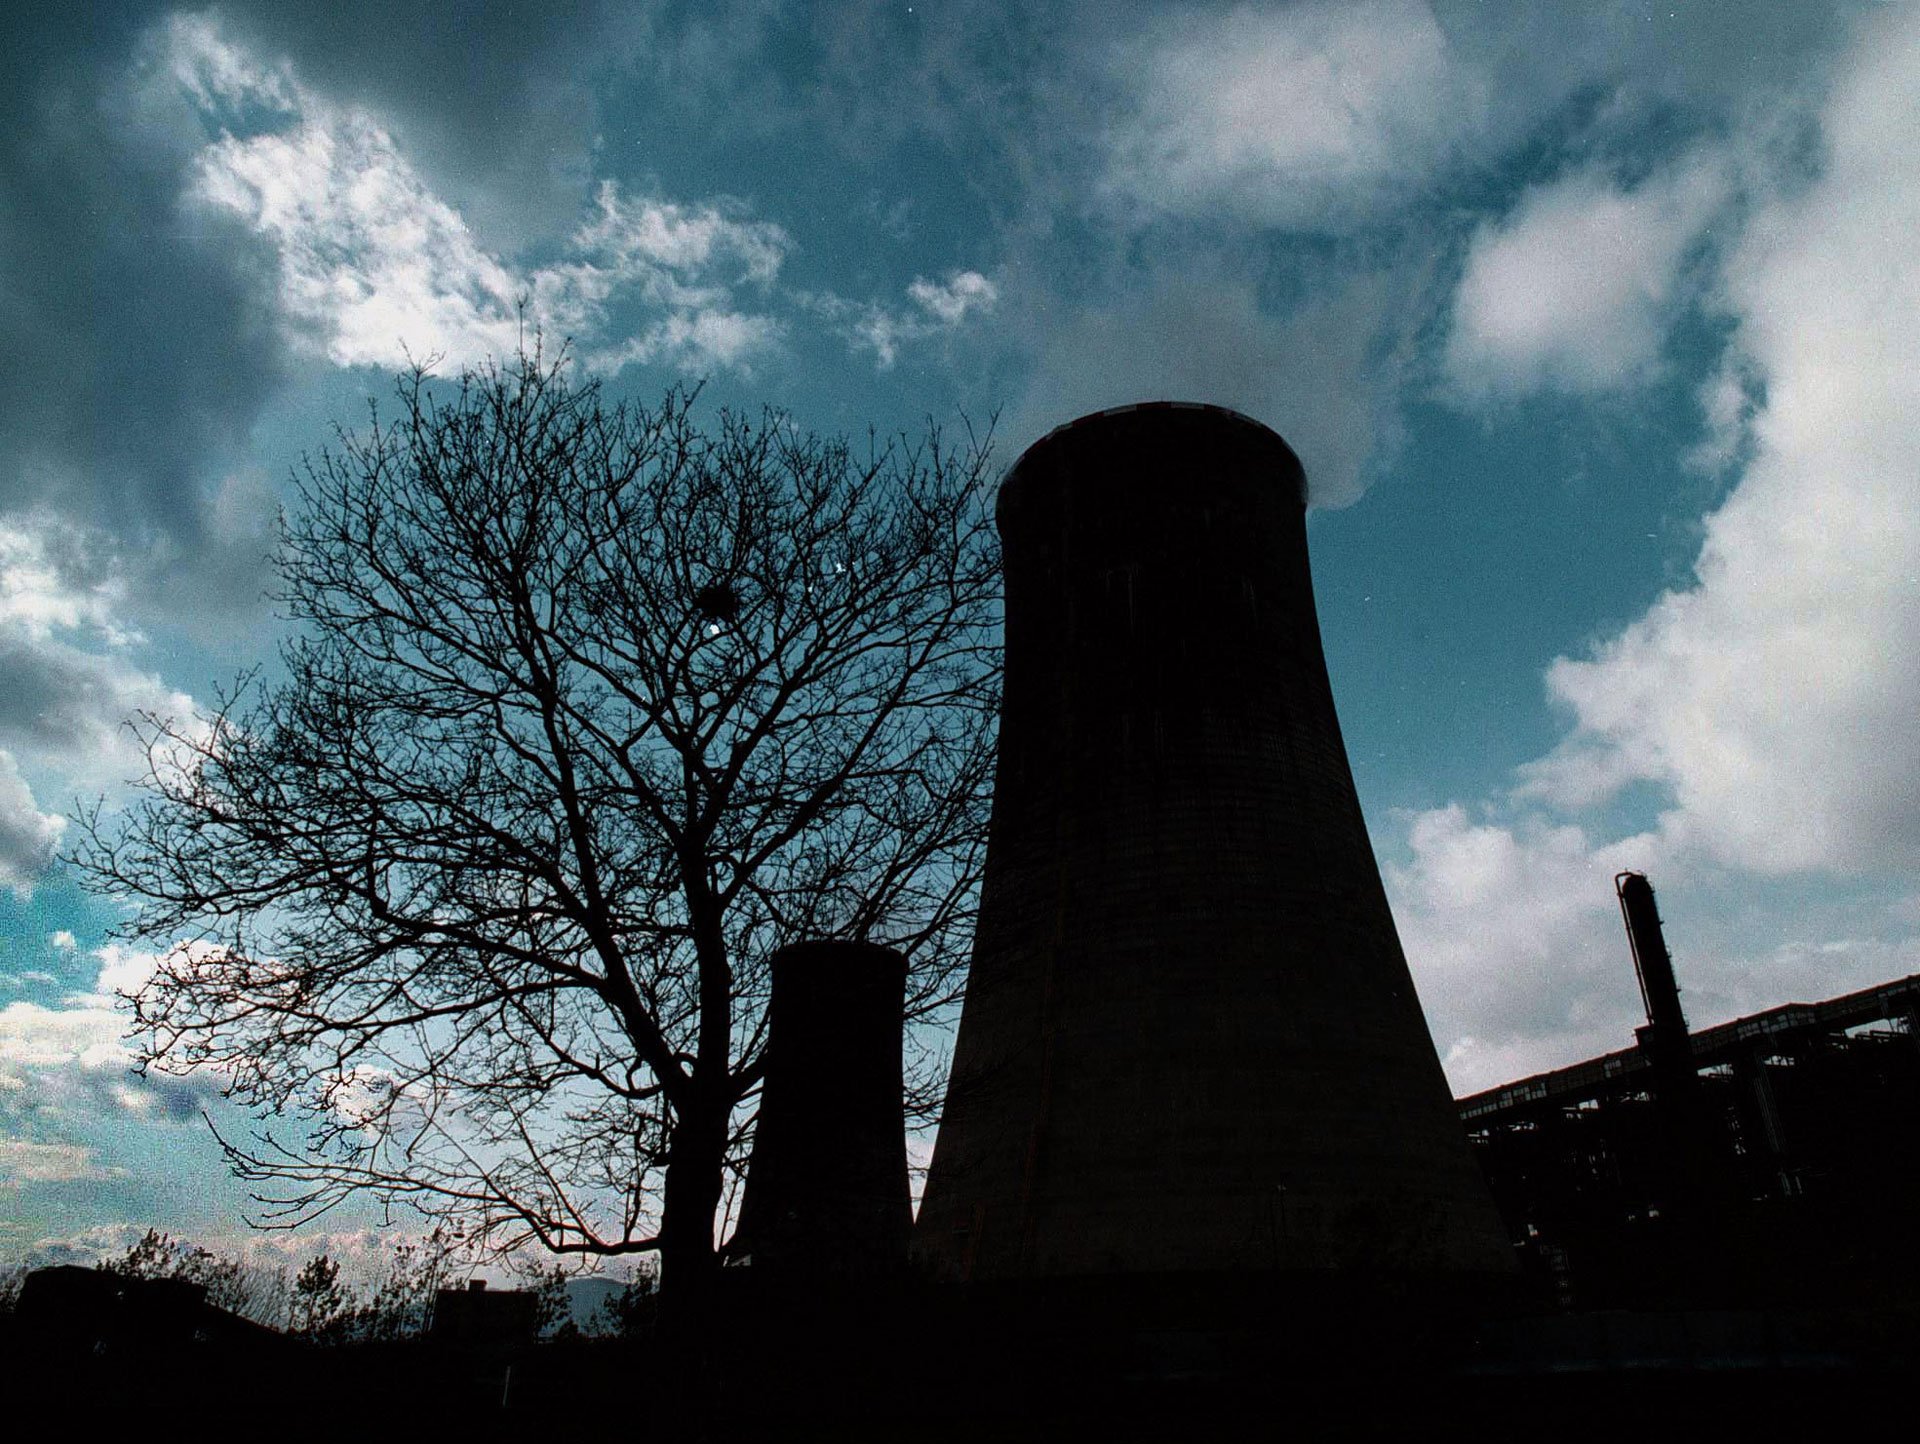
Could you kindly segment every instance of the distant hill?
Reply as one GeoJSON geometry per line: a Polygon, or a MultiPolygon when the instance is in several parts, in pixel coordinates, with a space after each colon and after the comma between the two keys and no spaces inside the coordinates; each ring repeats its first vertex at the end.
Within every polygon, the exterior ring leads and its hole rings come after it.
{"type": "Polygon", "coordinates": [[[581,1330],[588,1331],[597,1325],[602,1304],[624,1288],[623,1280],[604,1277],[581,1277],[569,1280],[566,1289],[570,1320],[581,1330]]]}

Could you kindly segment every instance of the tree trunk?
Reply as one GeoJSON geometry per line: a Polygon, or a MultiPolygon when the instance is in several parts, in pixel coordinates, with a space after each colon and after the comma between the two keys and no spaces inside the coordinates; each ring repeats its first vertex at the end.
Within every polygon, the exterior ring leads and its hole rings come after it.
{"type": "Polygon", "coordinates": [[[677,1120],[664,1178],[660,1240],[660,1296],[662,1308],[679,1320],[697,1313],[719,1265],[714,1242],[714,1222],[720,1199],[729,1110],[723,1094],[711,1098],[702,1094],[692,1101],[677,1120]]]}
{"type": "Polygon", "coordinates": [[[729,1090],[732,1019],[731,976],[721,924],[722,910],[710,886],[703,853],[690,853],[683,861],[683,876],[697,956],[699,996],[699,1034],[686,1092],[678,1105],[664,1180],[661,1243],[661,1306],[682,1327],[698,1327],[698,1318],[719,1264],[712,1235],[719,1201],[733,1094],[729,1090]]]}

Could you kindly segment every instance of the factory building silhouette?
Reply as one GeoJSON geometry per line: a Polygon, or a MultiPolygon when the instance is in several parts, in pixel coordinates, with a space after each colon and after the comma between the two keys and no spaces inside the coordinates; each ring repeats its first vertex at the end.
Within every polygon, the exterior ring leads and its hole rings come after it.
{"type": "Polygon", "coordinates": [[[1912,1248],[1913,1220],[1920,1212],[1920,975],[1812,1003],[1790,1003],[1693,1031],[1684,1015],[1678,981],[1647,877],[1630,871],[1615,878],[1646,1021],[1633,1046],[1463,1097],[1456,1106],[1524,1269],[1562,1309],[1589,1309],[1866,1304],[1920,1298],[1920,1259],[1912,1248]]]}
{"type": "Polygon", "coordinates": [[[1486,1186],[1466,1147],[1387,906],[1342,742],[1318,631],[1306,553],[1304,471],[1290,447],[1266,426],[1219,407],[1158,402],[1098,413],[1057,429],[1028,450],[1006,476],[998,503],[1006,583],[1006,676],[994,808],[976,942],[944,1114],[915,1231],[915,1252],[944,1277],[987,1282],[1125,1275],[1382,1274],[1496,1276],[1513,1264],[1486,1186]]]}

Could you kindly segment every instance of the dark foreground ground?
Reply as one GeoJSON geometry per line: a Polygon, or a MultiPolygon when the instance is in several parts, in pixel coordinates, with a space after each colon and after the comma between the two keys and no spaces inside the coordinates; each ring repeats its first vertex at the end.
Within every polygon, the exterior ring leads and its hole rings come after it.
{"type": "Polygon", "coordinates": [[[1584,1439],[1611,1432],[1641,1438],[1831,1436],[1911,1425],[1920,1370],[1920,1317],[1903,1310],[1545,1314],[1413,1329],[1350,1319],[1288,1329],[1105,1327],[1079,1320],[1073,1333],[1003,1315],[954,1314],[929,1322],[835,1319],[792,1312],[714,1320],[699,1348],[639,1340],[581,1340],[502,1349],[452,1349],[423,1342],[324,1349],[275,1340],[118,1339],[81,1356],[29,1337],[7,1340],[5,1396],[17,1418],[37,1401],[76,1423],[97,1427],[116,1415],[171,1437],[272,1433],[291,1437],[705,1440],[882,1439],[915,1441],[1361,1439],[1387,1438],[1584,1439]]]}

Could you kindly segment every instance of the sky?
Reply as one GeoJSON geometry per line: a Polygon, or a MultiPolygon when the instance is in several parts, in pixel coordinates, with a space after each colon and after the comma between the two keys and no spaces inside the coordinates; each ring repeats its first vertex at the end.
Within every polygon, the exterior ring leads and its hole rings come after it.
{"type": "MultiPolygon", "coordinates": [[[[217,1079],[131,1077],[116,991],[137,987],[154,956],[107,938],[117,915],[59,862],[77,799],[123,800],[140,763],[121,724],[138,708],[184,717],[277,644],[268,551],[291,470],[424,355],[449,374],[513,348],[524,313],[617,396],[704,380],[703,406],[780,407],[809,429],[862,434],[991,419],[1003,463],[1052,426],[1095,408],[1160,397],[1231,405],[1281,431],[1306,462],[1315,586],[1342,728],[1396,918],[1447,1075],[1461,1093],[1629,1044],[1640,1006],[1610,880],[1623,867],[1651,874],[1694,1025],[1920,972],[1920,364],[1920,7],[1909,3],[1415,4],[846,3],[263,4],[10,7],[0,46],[0,982],[0,1255],[86,1259],[152,1224],[192,1238],[243,1240],[244,1189],[226,1176],[201,1111],[224,1117],[217,1079]]],[[[380,1236],[373,1213],[329,1220],[335,1252],[380,1236]]]]}

